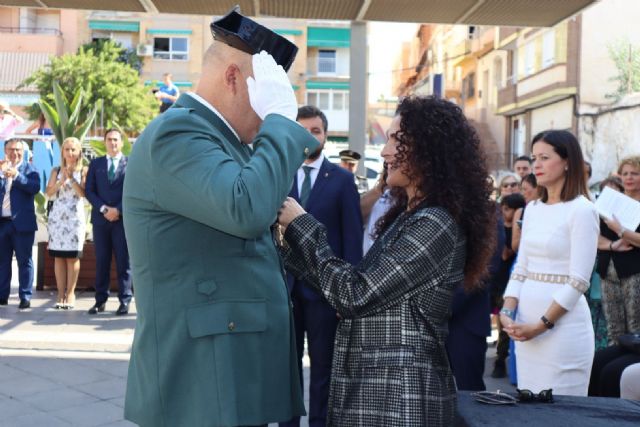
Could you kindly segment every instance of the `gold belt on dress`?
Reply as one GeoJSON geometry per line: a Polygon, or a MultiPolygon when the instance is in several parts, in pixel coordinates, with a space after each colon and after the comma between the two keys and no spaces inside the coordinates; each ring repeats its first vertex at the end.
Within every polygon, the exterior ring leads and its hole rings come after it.
{"type": "Polygon", "coordinates": [[[531,272],[527,272],[527,278],[533,280],[543,282],[561,284],[567,284],[570,280],[570,275],[552,274],[539,273],[531,272]]]}

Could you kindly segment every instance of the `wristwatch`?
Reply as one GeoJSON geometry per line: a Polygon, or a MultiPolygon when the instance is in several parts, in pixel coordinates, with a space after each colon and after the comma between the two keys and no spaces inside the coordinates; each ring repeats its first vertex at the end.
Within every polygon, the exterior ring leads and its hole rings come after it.
{"type": "Polygon", "coordinates": [[[545,317],[547,316],[542,315],[540,319],[543,323],[546,328],[550,330],[551,329],[556,325],[545,317]]]}
{"type": "Polygon", "coordinates": [[[106,205],[102,205],[104,206],[101,206],[99,210],[101,214],[105,214],[106,213],[108,209],[106,205]]]}

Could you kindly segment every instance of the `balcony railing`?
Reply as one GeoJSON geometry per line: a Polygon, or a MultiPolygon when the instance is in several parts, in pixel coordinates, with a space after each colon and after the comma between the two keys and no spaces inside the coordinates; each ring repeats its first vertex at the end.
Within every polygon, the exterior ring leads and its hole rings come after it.
{"type": "Polygon", "coordinates": [[[28,34],[37,34],[48,35],[61,36],[62,32],[60,30],[52,28],[36,28],[14,27],[6,27],[0,26],[0,33],[28,34]]]}
{"type": "Polygon", "coordinates": [[[498,100],[497,104],[498,109],[499,109],[505,106],[515,104],[517,99],[517,85],[509,83],[506,86],[498,91],[498,100]]]}

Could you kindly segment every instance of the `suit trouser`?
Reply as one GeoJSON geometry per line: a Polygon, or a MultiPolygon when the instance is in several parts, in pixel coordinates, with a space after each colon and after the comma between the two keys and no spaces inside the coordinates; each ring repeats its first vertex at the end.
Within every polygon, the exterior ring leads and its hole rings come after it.
{"type": "MultiPolygon", "coordinates": [[[[306,331],[308,343],[308,348],[311,365],[310,370],[309,399],[308,424],[311,427],[324,427],[326,424],[327,410],[335,334],[338,322],[335,310],[325,301],[319,297],[315,298],[308,298],[303,295],[300,283],[292,294],[293,309],[298,359],[298,366],[300,375],[301,387],[304,391],[302,360],[304,353],[304,339],[306,331]]],[[[285,423],[280,423],[280,427],[297,427],[300,423],[300,418],[296,417],[285,423]]]]}
{"type": "Polygon", "coordinates": [[[19,298],[22,300],[30,300],[32,295],[32,289],[34,273],[33,270],[32,251],[35,235],[35,231],[20,232],[15,227],[11,220],[0,220],[0,299],[8,299],[10,292],[10,287],[12,275],[12,268],[11,264],[13,255],[15,253],[18,267],[19,289],[19,298]]]}
{"type": "Polygon", "coordinates": [[[469,390],[474,391],[487,390],[483,379],[487,346],[486,336],[480,336],[471,332],[463,326],[459,325],[450,325],[449,335],[446,342],[447,352],[458,390],[469,390]]]}
{"type": "Polygon", "coordinates": [[[123,222],[121,219],[107,224],[93,225],[93,235],[95,248],[96,262],[96,279],[95,284],[96,292],[95,299],[97,304],[101,304],[107,301],[109,294],[110,275],[112,254],[115,254],[118,285],[118,297],[121,302],[128,303],[132,298],[132,287],[128,251],[124,229],[123,222]]]}

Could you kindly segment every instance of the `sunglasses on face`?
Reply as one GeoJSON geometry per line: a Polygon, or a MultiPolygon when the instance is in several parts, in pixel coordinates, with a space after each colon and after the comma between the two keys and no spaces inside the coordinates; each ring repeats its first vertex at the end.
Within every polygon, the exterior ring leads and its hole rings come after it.
{"type": "Polygon", "coordinates": [[[514,188],[518,186],[518,184],[517,182],[514,182],[510,183],[506,183],[502,184],[502,188],[507,188],[509,187],[514,188]]]}
{"type": "Polygon", "coordinates": [[[536,394],[529,390],[525,389],[516,389],[518,401],[522,403],[535,402],[548,403],[552,403],[553,401],[552,389],[543,390],[536,394]]]}

